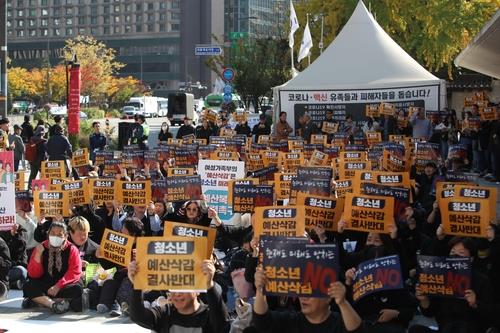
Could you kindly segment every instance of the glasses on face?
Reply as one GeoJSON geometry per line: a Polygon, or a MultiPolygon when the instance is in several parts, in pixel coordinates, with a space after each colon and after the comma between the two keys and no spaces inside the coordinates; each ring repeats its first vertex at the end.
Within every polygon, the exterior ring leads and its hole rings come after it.
{"type": "Polygon", "coordinates": [[[186,211],[196,212],[199,210],[196,208],[188,208],[190,207],[186,208],[186,211]]]}

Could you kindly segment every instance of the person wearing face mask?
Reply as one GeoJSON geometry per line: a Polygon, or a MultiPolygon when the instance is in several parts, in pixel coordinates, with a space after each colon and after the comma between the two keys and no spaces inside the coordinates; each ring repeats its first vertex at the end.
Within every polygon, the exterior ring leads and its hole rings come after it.
{"type": "Polygon", "coordinates": [[[173,137],[172,133],[169,130],[169,123],[167,122],[163,122],[161,126],[161,129],[158,135],[158,145],[166,145],[169,139],[173,137]]]}
{"type": "MultiPolygon", "coordinates": [[[[416,290],[416,297],[423,315],[429,317],[434,317],[439,327],[437,333],[482,333],[494,322],[495,318],[491,313],[491,309],[494,303],[492,288],[489,279],[484,275],[478,272],[473,266],[472,271],[470,288],[465,291],[464,299],[437,297],[430,297],[423,294],[417,283],[416,290]]],[[[450,257],[457,257],[474,258],[478,254],[473,239],[462,237],[453,237],[448,244],[450,257]]],[[[420,325],[415,325],[409,328],[409,333],[430,333],[436,331],[420,325]]],[[[438,234],[443,232],[438,229],[438,234]]]]}
{"type": "Polygon", "coordinates": [[[23,287],[24,299],[22,305],[23,308],[29,308],[34,304],[38,304],[51,309],[54,313],[61,314],[68,311],[70,308],[74,311],[81,311],[82,305],[81,299],[82,291],[82,287],[79,283],[82,271],[82,265],[78,249],[67,240],[68,234],[66,224],[59,222],[52,222],[48,231],[48,240],[37,246],[33,252],[28,265],[28,275],[30,279],[23,287]]]}

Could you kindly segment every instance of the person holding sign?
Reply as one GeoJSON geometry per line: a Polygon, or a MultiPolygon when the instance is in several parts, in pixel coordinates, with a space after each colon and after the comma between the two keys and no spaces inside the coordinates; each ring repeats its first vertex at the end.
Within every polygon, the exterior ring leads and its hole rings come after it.
{"type": "MultiPolygon", "coordinates": [[[[160,307],[154,307],[146,309],[143,302],[142,293],[140,290],[134,290],[130,310],[130,314],[132,321],[143,327],[150,329],[156,332],[182,332],[186,331],[195,332],[213,333],[224,332],[228,324],[228,315],[226,307],[222,299],[221,288],[213,279],[215,274],[215,266],[211,260],[203,260],[201,269],[206,278],[207,284],[207,291],[206,295],[207,305],[198,300],[199,293],[193,292],[174,292],[170,293],[170,297],[171,303],[160,307]]],[[[132,283],[138,272],[138,265],[136,261],[132,261],[128,267],[128,276],[132,283]]]]}
{"type": "MultiPolygon", "coordinates": [[[[465,290],[463,299],[451,297],[431,297],[426,295],[420,286],[417,283],[415,296],[419,302],[420,308],[423,314],[428,317],[435,317],[439,328],[439,332],[444,332],[475,333],[484,332],[494,320],[489,314],[489,310],[493,303],[493,295],[491,286],[487,277],[478,272],[473,267],[470,282],[470,287],[465,290]]],[[[450,257],[472,258],[476,256],[477,251],[474,243],[470,238],[454,237],[448,244],[451,249],[449,253],[450,257]]],[[[409,333],[428,333],[436,331],[420,325],[416,325],[409,328],[409,333]]],[[[459,287],[462,287],[462,283],[458,282],[459,287]]]]}
{"type": "Polygon", "coordinates": [[[55,313],[60,314],[67,312],[70,308],[74,311],[81,311],[82,303],[81,299],[82,287],[79,283],[82,270],[82,265],[78,249],[67,240],[68,232],[65,224],[60,222],[52,222],[48,231],[48,240],[46,240],[35,248],[28,265],[28,275],[30,279],[23,287],[24,298],[22,305],[24,309],[31,307],[33,303],[39,304],[49,308],[55,313]]]}
{"type": "Polygon", "coordinates": [[[263,291],[267,283],[266,275],[263,269],[260,267],[256,269],[255,278],[256,295],[254,304],[253,325],[259,330],[273,332],[281,331],[289,333],[310,333],[321,332],[338,333],[347,331],[350,332],[365,332],[364,327],[362,324],[362,320],[346,299],[346,287],[339,281],[332,283],[328,289],[328,293],[327,297],[323,298],[299,297],[301,308],[301,313],[285,311],[279,312],[269,311],[267,301],[263,291]],[[330,309],[330,300],[334,300],[340,311],[340,316],[336,313],[332,313],[330,309]]]}
{"type": "MultiPolygon", "coordinates": [[[[279,116],[279,120],[277,124],[276,125],[276,135],[277,141],[286,140],[288,140],[289,135],[293,133],[293,128],[288,124],[287,119],[287,113],[283,111],[281,111],[279,116]]],[[[327,114],[328,116],[328,112],[327,110],[327,114]]]]}
{"type": "Polygon", "coordinates": [[[167,214],[165,218],[167,221],[180,222],[198,225],[203,226],[209,226],[211,222],[212,218],[216,218],[217,212],[213,209],[208,209],[213,213],[208,214],[203,206],[206,206],[206,202],[203,200],[201,203],[195,200],[190,200],[183,205],[175,212],[167,214]]]}

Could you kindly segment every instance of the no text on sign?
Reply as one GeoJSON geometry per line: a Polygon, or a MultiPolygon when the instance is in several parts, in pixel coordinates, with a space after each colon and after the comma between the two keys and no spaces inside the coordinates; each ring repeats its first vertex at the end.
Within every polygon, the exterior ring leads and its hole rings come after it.
{"type": "Polygon", "coordinates": [[[226,84],[223,89],[223,93],[226,94],[232,94],[232,90],[233,90],[231,85],[230,84],[226,84]]]}
{"type": "Polygon", "coordinates": [[[230,103],[232,100],[232,95],[231,93],[227,94],[225,93],[223,96],[223,101],[226,103],[230,103]]]}
{"type": "Polygon", "coordinates": [[[235,71],[231,68],[225,68],[222,73],[224,80],[228,81],[232,81],[234,79],[235,75],[235,71]]]}
{"type": "Polygon", "coordinates": [[[221,55],[223,52],[223,50],[221,46],[213,45],[211,46],[199,46],[195,47],[195,55],[198,56],[208,56],[221,55]]]}

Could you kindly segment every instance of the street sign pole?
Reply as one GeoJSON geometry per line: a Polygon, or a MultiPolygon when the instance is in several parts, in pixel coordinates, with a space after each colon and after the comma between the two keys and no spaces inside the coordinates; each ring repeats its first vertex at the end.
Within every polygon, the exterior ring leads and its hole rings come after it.
{"type": "Polygon", "coordinates": [[[3,118],[7,118],[7,27],[7,18],[6,1],[0,1],[0,18],[1,16],[0,25],[0,114],[3,118]]]}

